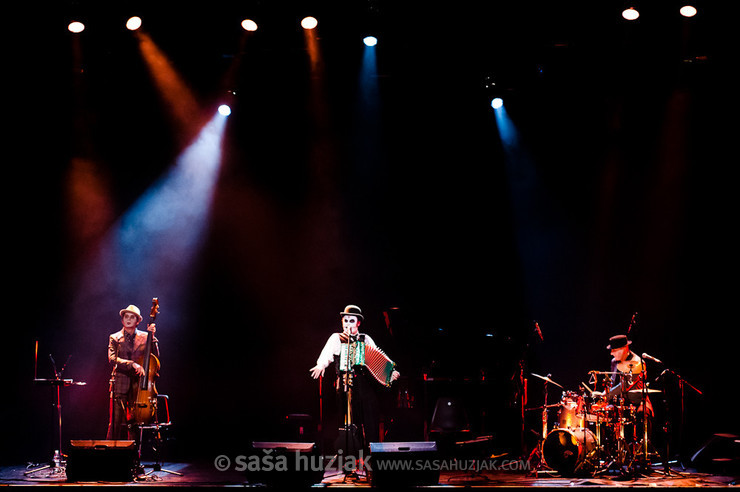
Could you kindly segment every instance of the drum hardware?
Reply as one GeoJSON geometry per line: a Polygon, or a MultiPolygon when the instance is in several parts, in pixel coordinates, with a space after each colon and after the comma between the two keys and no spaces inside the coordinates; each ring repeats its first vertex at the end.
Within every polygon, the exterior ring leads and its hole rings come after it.
{"type": "MultiPolygon", "coordinates": [[[[580,383],[580,392],[564,391],[560,402],[553,405],[547,404],[537,410],[559,407],[558,418],[554,428],[549,432],[540,446],[545,465],[564,475],[600,474],[617,469],[623,476],[632,476],[646,470],[651,458],[658,453],[649,454],[648,418],[637,419],[642,407],[649,413],[648,394],[661,393],[643,384],[639,390],[633,386],[647,380],[645,365],[632,364],[642,372],[632,375],[620,372],[590,371],[591,381],[595,388],[586,383],[580,383]],[[608,377],[604,382],[604,391],[597,391],[598,377],[608,377]],[[619,382],[613,388],[609,383],[615,380],[619,382]],[[635,401],[636,395],[642,395],[641,401],[635,401]],[[638,425],[643,421],[641,433],[638,425]]],[[[551,378],[535,375],[547,383],[554,382],[551,378]]]]}
{"type": "MultiPolygon", "coordinates": [[[[671,426],[666,390],[652,389],[648,382],[646,362],[642,360],[622,365],[628,371],[590,371],[590,385],[582,382],[578,392],[564,390],[560,402],[553,404],[547,403],[547,385],[551,383],[563,388],[548,376],[532,375],[544,381],[545,400],[542,406],[526,410],[543,411],[543,431],[538,447],[540,459],[536,471],[543,467],[553,469],[563,475],[599,474],[613,470],[626,477],[652,472],[651,467],[657,465],[654,459],[661,456],[653,447],[649,430],[653,411],[648,395],[664,393],[664,402],[666,409],[666,421],[663,427],[666,437],[662,465],[666,475],[672,475],[669,450],[671,426]],[[553,429],[547,434],[547,409],[559,407],[558,417],[553,429]]],[[[688,386],[700,395],[700,391],[670,369],[665,369],[655,382],[671,374],[676,376],[681,392],[681,427],[684,419],[684,384],[688,386]]],[[[659,364],[659,359],[643,357],[659,364]]]]}

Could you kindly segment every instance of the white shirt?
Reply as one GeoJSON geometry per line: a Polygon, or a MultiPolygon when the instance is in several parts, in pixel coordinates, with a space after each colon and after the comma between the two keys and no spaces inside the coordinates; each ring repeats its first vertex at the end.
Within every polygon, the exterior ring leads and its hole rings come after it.
{"type": "MultiPolygon", "coordinates": [[[[334,360],[334,355],[339,356],[341,349],[340,333],[335,333],[330,336],[317,360],[317,366],[326,369],[334,360]]],[[[377,346],[369,335],[364,335],[364,340],[366,344],[377,348],[377,346]]],[[[359,335],[363,335],[361,332],[359,335]]]]}

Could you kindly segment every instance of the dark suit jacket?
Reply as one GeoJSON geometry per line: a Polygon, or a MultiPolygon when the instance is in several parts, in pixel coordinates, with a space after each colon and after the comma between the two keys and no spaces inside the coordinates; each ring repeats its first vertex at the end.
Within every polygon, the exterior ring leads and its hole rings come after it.
{"type": "MultiPolygon", "coordinates": [[[[133,343],[126,341],[125,332],[122,328],[119,332],[114,333],[109,336],[108,359],[113,366],[112,378],[114,382],[114,392],[117,394],[125,394],[129,392],[133,384],[138,384],[139,379],[133,367],[135,362],[143,365],[143,359],[145,352],[148,332],[137,329],[134,336],[133,343]]],[[[152,354],[159,357],[158,341],[154,336],[152,346],[152,354]]]]}

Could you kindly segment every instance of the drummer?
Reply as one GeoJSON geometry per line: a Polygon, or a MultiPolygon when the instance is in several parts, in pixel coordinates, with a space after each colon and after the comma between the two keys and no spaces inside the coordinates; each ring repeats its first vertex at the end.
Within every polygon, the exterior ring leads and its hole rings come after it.
{"type": "Polygon", "coordinates": [[[654,415],[653,408],[648,396],[642,393],[643,386],[642,373],[644,368],[642,359],[630,349],[631,342],[626,335],[617,335],[609,338],[609,344],[606,348],[610,351],[612,358],[611,362],[612,384],[608,399],[623,397],[625,402],[634,406],[639,417],[643,414],[642,401],[645,395],[645,406],[649,417],[648,422],[648,429],[650,429],[650,421],[654,415]]]}

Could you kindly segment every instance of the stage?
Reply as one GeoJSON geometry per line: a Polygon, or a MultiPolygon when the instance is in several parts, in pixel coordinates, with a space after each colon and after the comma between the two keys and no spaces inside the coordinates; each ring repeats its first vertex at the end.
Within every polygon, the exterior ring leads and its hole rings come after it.
{"type": "MultiPolygon", "coordinates": [[[[438,485],[424,485],[423,487],[465,488],[486,487],[725,487],[737,486],[737,477],[708,474],[678,467],[667,476],[661,468],[643,476],[628,478],[615,474],[589,478],[570,478],[547,474],[535,476],[528,472],[516,471],[509,472],[485,470],[481,471],[441,471],[438,485]]],[[[243,472],[220,472],[210,463],[200,462],[196,463],[164,463],[161,468],[181,473],[182,477],[161,471],[150,473],[148,478],[126,483],[135,486],[173,486],[200,487],[263,486],[247,481],[243,472]]],[[[72,486],[105,486],[123,484],[119,482],[88,482],[68,483],[64,473],[36,473],[34,477],[25,476],[26,466],[12,466],[0,469],[0,485],[21,486],[67,485],[72,486]]],[[[340,488],[348,487],[373,488],[369,478],[338,475],[327,472],[320,482],[305,486],[340,488]]]]}
{"type": "MultiPolygon", "coordinates": [[[[65,478],[24,475],[26,462],[42,463],[73,440],[105,439],[112,409],[110,335],[122,332],[121,308],[136,306],[145,316],[157,298],[156,336],[160,352],[156,390],[168,403],[171,438],[165,465],[184,472],[135,485],[240,486],[249,483],[244,473],[215,469],[216,456],[238,457],[254,441],[313,441],[328,456],[345,409],[337,408],[335,370],[316,380],[311,371],[329,338],[343,329],[340,311],[356,304],[364,315],[360,328],[393,362],[401,377],[388,386],[376,384],[378,439],[385,442],[431,441],[440,409],[453,409],[445,425],[471,440],[493,435],[491,454],[525,456],[552,430],[572,404],[594,432],[599,427],[613,449],[619,432],[634,430],[636,408],[654,407],[652,446],[682,460],[681,477],[664,478],[659,471],[637,479],[534,477],[525,472],[441,470],[441,486],[727,486],[732,479],[689,463],[705,442],[736,443],[740,430],[735,394],[740,331],[734,326],[738,301],[726,281],[737,276],[735,181],[729,178],[737,131],[728,104],[736,99],[728,70],[735,58],[722,38],[727,5],[699,6],[688,16],[667,0],[626,10],[621,2],[471,2],[304,0],[279,2],[216,0],[192,8],[167,0],[132,7],[89,0],[64,0],[47,9],[20,3],[11,34],[8,127],[6,229],[10,245],[6,325],[0,485],[66,484],[65,478]],[[635,409],[603,392],[627,374],[648,384],[635,409]],[[611,337],[625,335],[632,356],[646,362],[612,369],[611,337]]],[[[323,486],[348,485],[326,476],[323,486]]]]}

